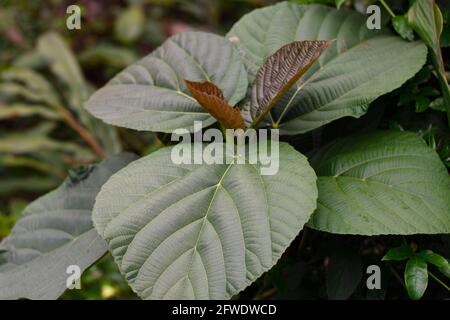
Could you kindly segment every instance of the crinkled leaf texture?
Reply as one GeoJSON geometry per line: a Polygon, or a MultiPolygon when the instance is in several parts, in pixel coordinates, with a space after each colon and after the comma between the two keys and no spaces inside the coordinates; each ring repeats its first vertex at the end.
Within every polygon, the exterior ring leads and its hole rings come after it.
{"type": "Polygon", "coordinates": [[[133,154],[125,153],[112,157],[95,166],[86,178],[75,183],[68,178],[59,188],[35,201],[25,209],[23,215],[14,227],[10,236],[3,240],[0,245],[0,299],[16,299],[20,298],[37,299],[57,299],[67,288],[66,282],[69,275],[67,271],[68,266],[73,265],[79,266],[82,272],[107,252],[107,245],[92,226],[91,214],[95,198],[102,185],[114,173],[136,158],[133,154]]]}
{"type": "Polygon", "coordinates": [[[120,269],[135,292],[144,299],[227,299],[241,291],[274,265],[305,224],[316,207],[316,176],[305,157],[286,144],[280,143],[280,168],[276,175],[260,175],[259,165],[244,164],[174,165],[171,160],[171,148],[162,149],[131,164],[113,176],[104,186],[98,196],[93,215],[94,225],[102,237],[106,239],[120,269]]]}
{"type": "Polygon", "coordinates": [[[278,50],[268,58],[259,70],[254,84],[252,88],[251,114],[253,119],[257,119],[265,116],[276,103],[302,75],[304,75],[313,64],[327,48],[331,45],[332,41],[325,40],[321,41],[313,40],[315,41],[297,41],[284,46],[278,50]]]}
{"type": "Polygon", "coordinates": [[[300,84],[304,86],[293,99],[293,103],[282,120],[280,127],[281,133],[288,134],[303,133],[345,116],[359,117],[365,113],[370,103],[378,97],[399,87],[421,69],[426,60],[427,48],[422,42],[408,42],[383,30],[369,30],[366,26],[366,17],[353,11],[338,10],[320,5],[300,5],[284,2],[272,6],[256,10],[245,16],[233,26],[227,37],[236,44],[249,71],[252,81],[265,60],[283,46],[294,41],[311,40],[336,40],[304,77],[305,83],[298,83],[282,98],[272,111],[272,117],[276,120],[300,84]]]}
{"type": "Polygon", "coordinates": [[[193,82],[185,79],[185,83],[192,95],[209,114],[219,121],[224,128],[243,129],[245,128],[244,120],[241,115],[239,108],[232,108],[225,99],[221,90],[221,89],[211,82],[193,82]]]}
{"type": "Polygon", "coordinates": [[[177,34],[168,39],[164,44],[152,53],[124,70],[115,77],[104,87],[95,93],[86,103],[87,109],[95,116],[110,124],[140,130],[170,132],[181,127],[193,130],[194,121],[204,121],[205,126],[214,123],[215,119],[210,116],[191,95],[185,84],[184,79],[199,82],[207,81],[216,84],[223,92],[225,99],[233,106],[239,102],[245,96],[248,84],[247,75],[239,54],[225,38],[204,32],[187,32],[177,34]]]}
{"type": "Polygon", "coordinates": [[[323,148],[311,158],[311,162],[317,173],[319,194],[317,209],[309,223],[311,227],[323,231],[342,234],[378,235],[383,234],[427,234],[450,233],[450,181],[447,171],[435,151],[425,145],[422,139],[413,133],[392,131],[380,131],[374,133],[341,139],[323,148]]]}

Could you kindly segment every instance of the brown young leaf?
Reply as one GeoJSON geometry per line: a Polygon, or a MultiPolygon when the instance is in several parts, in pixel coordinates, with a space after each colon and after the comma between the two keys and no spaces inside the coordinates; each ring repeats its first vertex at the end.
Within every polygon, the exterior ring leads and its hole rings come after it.
{"type": "Polygon", "coordinates": [[[226,128],[238,129],[239,128],[244,129],[245,125],[244,120],[241,115],[239,109],[231,107],[225,99],[221,90],[217,86],[210,82],[194,82],[185,80],[186,85],[192,95],[206,111],[207,111],[226,128]]]}
{"type": "Polygon", "coordinates": [[[252,92],[251,115],[254,120],[252,126],[256,126],[267,114],[277,102],[296,81],[298,81],[328,47],[332,44],[333,40],[321,40],[319,41],[302,41],[294,42],[284,46],[270,56],[259,70],[252,88],[252,92]]]}

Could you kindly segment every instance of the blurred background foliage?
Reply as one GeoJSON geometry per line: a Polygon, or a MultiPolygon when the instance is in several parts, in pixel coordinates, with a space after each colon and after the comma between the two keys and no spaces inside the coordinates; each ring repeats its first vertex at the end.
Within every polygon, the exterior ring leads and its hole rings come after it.
{"type": "MultiPolygon", "coordinates": [[[[114,74],[154,49],[173,33],[189,30],[200,30],[225,34],[234,22],[253,9],[278,2],[274,0],[82,0],[75,1],[54,0],[0,0],[0,240],[6,236],[24,207],[33,200],[58,186],[71,169],[125,149],[143,156],[161,147],[166,140],[167,136],[110,127],[93,118],[83,110],[83,102],[97,88],[105,84],[114,74]],[[82,13],[81,30],[68,30],[66,26],[67,7],[72,4],[80,5],[82,13]]],[[[390,237],[361,238],[329,235],[307,230],[294,243],[281,262],[242,294],[242,298],[322,298],[327,296],[326,288],[335,285],[351,290],[346,297],[379,299],[386,297],[386,291],[375,293],[365,291],[360,272],[351,272],[349,279],[328,279],[327,269],[331,261],[337,261],[337,268],[351,270],[357,265],[378,261],[390,246],[400,240],[390,237]],[[347,247],[346,251],[334,249],[336,245],[347,247]]],[[[417,131],[439,153],[444,163],[450,167],[450,138],[439,90],[430,62],[424,69],[400,89],[377,100],[367,115],[359,119],[341,119],[321,129],[320,136],[322,140],[378,127],[417,131]]],[[[68,290],[62,299],[136,299],[111,259],[108,255],[82,275],[82,290],[68,290]]],[[[374,0],[291,0],[297,3],[317,3],[365,12],[366,6],[378,2],[374,0]]],[[[439,0],[445,23],[441,43],[446,57],[450,43],[450,5],[448,0],[439,0]]],[[[419,237],[413,240],[420,245],[448,255],[448,238],[419,237]]],[[[317,139],[317,131],[289,138],[290,142],[307,152],[317,139]]],[[[412,0],[390,0],[389,5],[395,13],[406,13],[412,0]]],[[[390,291],[389,298],[405,298],[405,291],[397,284],[398,290],[390,291]]],[[[390,266],[394,271],[384,278],[395,278],[395,266],[390,266]]],[[[446,59],[447,71],[450,60],[446,59]]],[[[436,296],[443,293],[437,289],[436,296]]]]}

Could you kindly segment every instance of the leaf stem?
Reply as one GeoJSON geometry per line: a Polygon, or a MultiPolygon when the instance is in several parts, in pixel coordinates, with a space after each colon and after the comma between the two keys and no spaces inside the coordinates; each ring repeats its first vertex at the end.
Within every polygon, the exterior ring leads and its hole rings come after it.
{"type": "Polygon", "coordinates": [[[444,283],[436,276],[432,273],[433,272],[428,271],[428,274],[437,282],[442,286],[448,291],[450,291],[450,287],[448,286],[444,283]]]}
{"type": "Polygon", "coordinates": [[[392,18],[396,17],[396,16],[391,9],[384,0],[380,0],[380,1],[382,4],[384,8],[385,8],[392,18]]]}
{"type": "Polygon", "coordinates": [[[86,142],[99,158],[104,159],[106,156],[105,152],[95,139],[90,132],[86,130],[83,126],[81,126],[72,114],[63,108],[58,108],[58,111],[69,126],[80,135],[81,138],[86,142]]]}

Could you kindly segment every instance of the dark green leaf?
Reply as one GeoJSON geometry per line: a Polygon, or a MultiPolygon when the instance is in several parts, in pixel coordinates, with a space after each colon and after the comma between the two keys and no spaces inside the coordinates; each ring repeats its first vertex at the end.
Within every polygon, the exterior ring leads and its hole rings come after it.
{"type": "Polygon", "coordinates": [[[446,112],[447,110],[444,100],[442,97],[439,97],[437,98],[431,102],[429,106],[431,109],[443,112],[446,112]]]}
{"type": "Polygon", "coordinates": [[[252,99],[250,111],[255,123],[258,123],[275,105],[282,96],[286,93],[288,89],[304,75],[314,63],[331,44],[334,41],[328,40],[315,41],[298,41],[285,45],[268,58],[257,73],[256,80],[252,88],[252,99]]]}
{"type": "Polygon", "coordinates": [[[430,103],[430,99],[423,95],[420,95],[416,97],[415,106],[415,110],[418,114],[427,110],[431,102],[430,103]]]}
{"type": "Polygon", "coordinates": [[[338,9],[344,4],[346,0],[335,0],[335,4],[338,9]]]}
{"type": "Polygon", "coordinates": [[[434,265],[439,268],[445,269],[449,267],[449,263],[447,259],[440,255],[435,253],[430,250],[423,250],[425,251],[418,252],[417,255],[418,256],[425,261],[434,265]]]}
{"type": "Polygon", "coordinates": [[[223,92],[224,97],[230,105],[234,106],[245,96],[248,85],[247,74],[238,53],[228,41],[222,37],[204,32],[183,32],[173,36],[151,54],[125,69],[110,81],[106,86],[94,93],[86,103],[87,109],[95,116],[110,124],[141,130],[168,132],[181,128],[194,129],[194,121],[202,121],[205,127],[215,122],[214,118],[209,115],[191,95],[185,84],[184,79],[200,82],[208,81],[217,85],[223,92]]]}
{"type": "Polygon", "coordinates": [[[424,260],[417,256],[414,256],[407,262],[404,274],[405,283],[408,295],[412,300],[419,300],[423,295],[427,287],[428,283],[428,279],[427,264],[424,260]]]}
{"type": "Polygon", "coordinates": [[[395,248],[391,248],[382,259],[383,261],[387,261],[391,260],[400,261],[410,258],[413,253],[411,246],[407,245],[402,245],[400,246],[395,248]]]}
{"type": "Polygon", "coordinates": [[[424,42],[436,52],[441,50],[440,49],[439,41],[443,26],[443,18],[438,6],[435,4],[434,0],[416,0],[408,12],[408,21],[410,25],[419,35],[424,42]]]}

